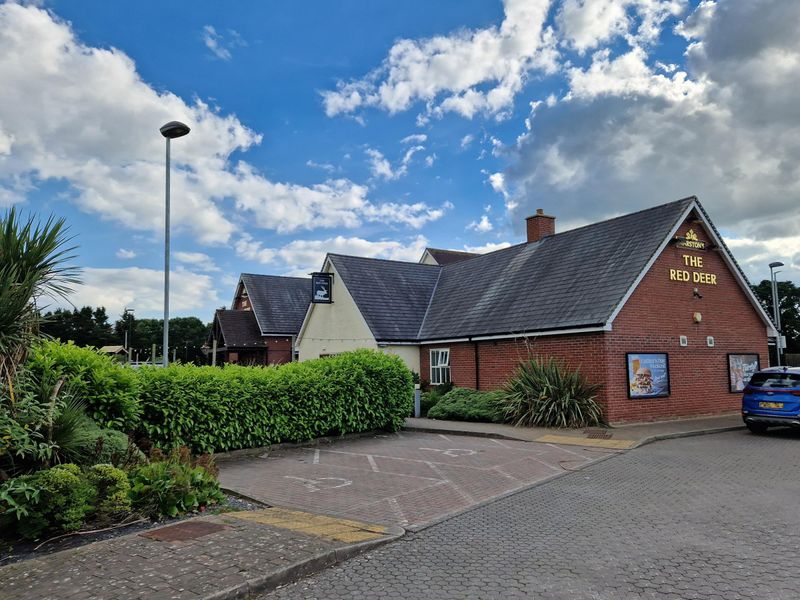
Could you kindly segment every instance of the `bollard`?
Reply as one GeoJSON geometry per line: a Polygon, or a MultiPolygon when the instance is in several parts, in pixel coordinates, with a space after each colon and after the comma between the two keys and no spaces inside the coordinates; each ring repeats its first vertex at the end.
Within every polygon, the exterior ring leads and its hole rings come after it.
{"type": "Polygon", "coordinates": [[[414,417],[419,418],[421,414],[421,392],[420,387],[418,384],[415,386],[414,399],[414,417]]]}

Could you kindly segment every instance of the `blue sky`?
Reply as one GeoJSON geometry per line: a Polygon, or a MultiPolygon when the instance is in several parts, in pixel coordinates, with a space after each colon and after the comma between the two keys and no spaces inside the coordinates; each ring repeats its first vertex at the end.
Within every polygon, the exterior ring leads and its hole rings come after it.
{"type": "Polygon", "coordinates": [[[414,1],[402,3],[318,0],[300,3],[236,2],[54,2],[0,5],[0,155],[0,203],[65,217],[76,235],[86,283],[71,298],[77,304],[105,304],[113,315],[132,305],[140,316],[158,316],[162,299],[163,142],[157,128],[171,118],[187,121],[193,133],[173,143],[173,313],[210,319],[213,308],[229,304],[239,272],[303,275],[319,267],[326,251],[415,261],[427,246],[483,251],[521,241],[525,216],[540,207],[557,216],[561,230],[697,193],[752,279],[766,277],[766,263],[781,258],[793,278],[800,249],[796,204],[800,191],[797,105],[791,92],[800,82],[800,43],[793,33],[800,11],[793,1],[584,0],[414,1]]]}

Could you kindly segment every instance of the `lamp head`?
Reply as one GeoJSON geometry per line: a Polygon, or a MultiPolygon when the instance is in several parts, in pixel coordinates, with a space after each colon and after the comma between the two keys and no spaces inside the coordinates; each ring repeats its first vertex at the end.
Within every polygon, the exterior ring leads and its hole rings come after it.
{"type": "Polygon", "coordinates": [[[182,122],[176,121],[171,121],[162,126],[160,129],[161,134],[166,138],[172,139],[184,136],[190,132],[190,128],[182,122]]]}
{"type": "Polygon", "coordinates": [[[776,261],[769,264],[769,268],[771,269],[784,266],[784,263],[776,261]]]}

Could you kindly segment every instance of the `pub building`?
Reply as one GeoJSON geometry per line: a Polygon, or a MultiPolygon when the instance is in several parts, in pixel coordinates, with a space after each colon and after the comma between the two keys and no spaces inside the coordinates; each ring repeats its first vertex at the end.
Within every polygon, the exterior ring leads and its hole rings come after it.
{"type": "Polygon", "coordinates": [[[602,386],[598,396],[609,423],[635,422],[724,413],[739,410],[742,389],[753,370],[768,364],[768,337],[777,335],[771,322],[750,289],[746,277],[697,198],[691,197],[557,234],[554,217],[539,210],[527,220],[527,240],[523,243],[483,255],[427,249],[419,263],[327,254],[321,271],[312,275],[310,302],[296,338],[300,361],[360,348],[372,348],[395,354],[432,386],[451,381],[457,386],[486,390],[500,388],[520,362],[534,357],[556,357],[602,386]]]}

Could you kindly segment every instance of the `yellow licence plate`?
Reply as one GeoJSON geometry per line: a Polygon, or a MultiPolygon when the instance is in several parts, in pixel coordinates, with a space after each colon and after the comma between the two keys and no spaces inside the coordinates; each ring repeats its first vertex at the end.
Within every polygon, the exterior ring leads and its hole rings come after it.
{"type": "Polygon", "coordinates": [[[780,402],[759,402],[759,407],[761,408],[772,409],[783,409],[784,405],[784,403],[780,402]]]}

